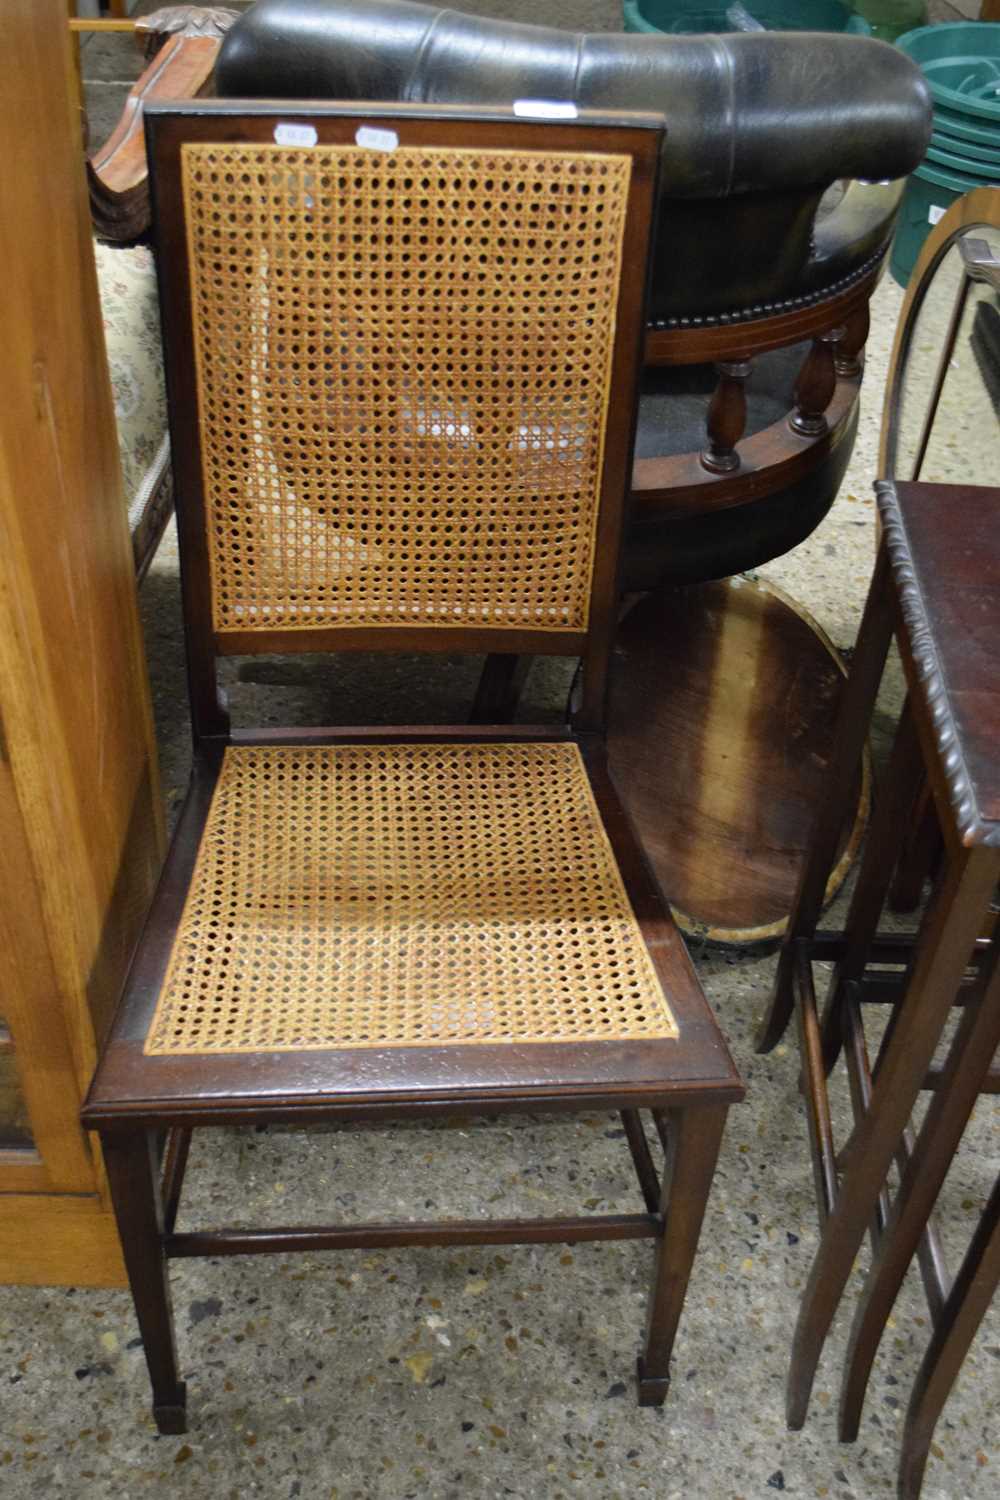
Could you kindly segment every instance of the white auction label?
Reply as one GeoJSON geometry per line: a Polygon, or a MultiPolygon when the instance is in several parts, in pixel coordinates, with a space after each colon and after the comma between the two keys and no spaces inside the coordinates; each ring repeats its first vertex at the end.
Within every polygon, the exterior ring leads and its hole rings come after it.
{"type": "Polygon", "coordinates": [[[557,101],[526,99],[520,99],[513,102],[513,111],[516,116],[543,119],[559,119],[574,120],[578,118],[578,109],[575,103],[567,101],[557,101]]]}
{"type": "Polygon", "coordinates": [[[928,210],[928,220],[931,225],[936,225],[943,217],[946,211],[944,207],[936,205],[931,205],[928,210]]]}
{"type": "Polygon", "coordinates": [[[310,125],[288,122],[283,122],[276,125],[274,131],[274,139],[277,144],[285,146],[310,147],[316,145],[318,138],[316,129],[310,125]]]}
{"type": "Polygon", "coordinates": [[[355,139],[358,146],[374,150],[387,152],[396,150],[400,142],[397,133],[390,129],[362,126],[356,132],[355,139]]]}

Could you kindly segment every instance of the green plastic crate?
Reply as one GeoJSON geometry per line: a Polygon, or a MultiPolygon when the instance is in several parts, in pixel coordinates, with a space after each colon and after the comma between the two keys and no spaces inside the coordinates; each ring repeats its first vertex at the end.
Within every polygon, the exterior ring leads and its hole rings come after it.
{"type": "Polygon", "coordinates": [[[924,242],[933,227],[953,203],[967,192],[988,185],[983,177],[949,171],[924,162],[909,178],[902,200],[890,260],[890,270],[897,283],[905,289],[924,242]]]}
{"type": "MultiPolygon", "coordinates": [[[[732,7],[724,3],[714,5],[703,0],[624,0],[624,30],[631,32],[660,33],[718,33],[745,29],[728,21],[727,12],[732,7]]],[[[743,0],[743,6],[750,16],[768,30],[836,31],[867,35],[872,31],[868,23],[841,0],[743,0]]]]}
{"type": "Polygon", "coordinates": [[[960,117],[966,116],[1000,130],[1000,23],[958,22],[921,27],[906,33],[898,39],[897,46],[922,68],[932,94],[936,110],[943,108],[960,117]]]}

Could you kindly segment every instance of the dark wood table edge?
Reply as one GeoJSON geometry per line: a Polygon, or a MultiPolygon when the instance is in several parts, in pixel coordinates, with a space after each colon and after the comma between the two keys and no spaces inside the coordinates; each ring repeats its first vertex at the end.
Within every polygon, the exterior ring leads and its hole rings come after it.
{"type": "Polygon", "coordinates": [[[939,783],[947,797],[962,846],[1000,848],[1000,823],[981,816],[974,784],[964,758],[961,735],[944,670],[935,643],[924,592],[929,581],[918,573],[909,539],[905,511],[906,493],[911,489],[963,491],[965,487],[878,480],[875,487],[882,533],[890,564],[893,596],[904,626],[909,649],[901,654],[908,684],[922,708],[919,719],[937,770],[939,783]]]}

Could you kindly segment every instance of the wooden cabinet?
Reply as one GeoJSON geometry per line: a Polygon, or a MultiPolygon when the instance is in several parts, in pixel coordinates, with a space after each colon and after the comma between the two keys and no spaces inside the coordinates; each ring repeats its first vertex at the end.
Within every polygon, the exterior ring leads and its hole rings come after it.
{"type": "Polygon", "coordinates": [[[162,857],[163,836],[152,724],[93,259],[78,125],[70,100],[70,59],[65,0],[4,0],[4,34],[9,56],[17,59],[0,82],[0,262],[3,268],[3,359],[0,376],[0,1282],[117,1284],[124,1276],[97,1149],[79,1126],[78,1111],[162,857]]]}

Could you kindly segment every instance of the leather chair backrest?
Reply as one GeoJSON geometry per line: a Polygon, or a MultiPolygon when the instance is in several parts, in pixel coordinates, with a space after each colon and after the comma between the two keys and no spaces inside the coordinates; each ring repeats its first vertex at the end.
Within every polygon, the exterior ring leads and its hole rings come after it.
{"type": "Polygon", "coordinates": [[[224,40],[215,72],[217,93],[236,97],[329,98],[497,105],[524,99],[571,101],[582,107],[662,111],[667,123],[660,182],[660,224],[654,257],[652,322],[769,302],[794,286],[811,254],[813,222],[822,192],[838,178],[894,179],[918,165],[930,136],[931,108],[924,77],[905,55],[881,42],[849,35],[763,32],[697,36],[577,33],[478,17],[405,0],[259,0],[224,40]]]}

